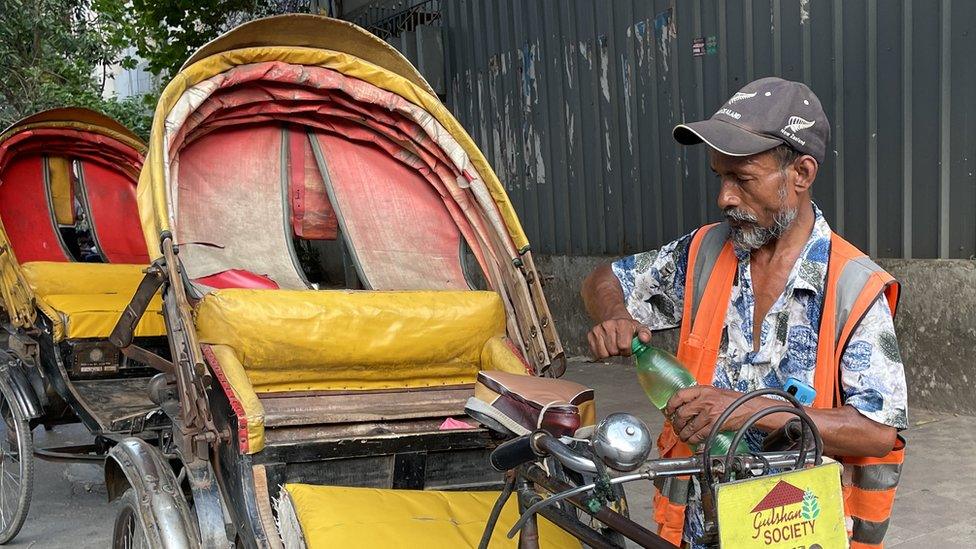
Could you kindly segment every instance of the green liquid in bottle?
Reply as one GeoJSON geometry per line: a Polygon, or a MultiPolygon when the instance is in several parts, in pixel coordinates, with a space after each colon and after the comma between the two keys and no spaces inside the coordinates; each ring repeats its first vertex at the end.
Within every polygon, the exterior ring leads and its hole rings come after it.
{"type": "MultiPolygon", "coordinates": [[[[638,379],[647,397],[656,408],[663,410],[672,396],[679,390],[694,386],[697,382],[692,374],[672,355],[662,350],[643,343],[635,337],[632,342],[632,351],[636,362],[638,379]]],[[[717,435],[711,447],[711,455],[726,455],[735,433],[729,432],[722,432],[717,435]]],[[[743,439],[737,447],[736,453],[749,453],[747,445],[743,439]]],[[[697,445],[692,445],[693,450],[698,451],[697,445]]]]}

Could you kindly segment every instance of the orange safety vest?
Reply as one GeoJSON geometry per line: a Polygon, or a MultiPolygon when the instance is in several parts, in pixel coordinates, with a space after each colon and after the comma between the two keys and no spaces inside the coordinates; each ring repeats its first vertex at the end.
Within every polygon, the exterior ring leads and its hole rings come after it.
{"type": "MultiPolygon", "coordinates": [[[[839,377],[841,358],[849,338],[876,299],[884,294],[894,315],[900,290],[897,281],[856,248],[832,232],[814,379],[816,395],[813,407],[828,408],[841,404],[839,377]]],[[[698,383],[711,385],[713,378],[737,265],[727,223],[704,226],[694,234],[690,243],[678,358],[695,376],[698,383]]],[[[844,485],[845,508],[852,549],[882,549],[904,455],[904,440],[899,436],[895,448],[883,458],[837,458],[849,469],[851,482],[844,485]]],[[[654,501],[654,517],[659,527],[659,535],[676,545],[681,545],[690,477],[676,477],[658,483],[654,501]]],[[[692,450],[678,438],[670,423],[666,422],[658,441],[661,458],[689,457],[692,450]]]]}

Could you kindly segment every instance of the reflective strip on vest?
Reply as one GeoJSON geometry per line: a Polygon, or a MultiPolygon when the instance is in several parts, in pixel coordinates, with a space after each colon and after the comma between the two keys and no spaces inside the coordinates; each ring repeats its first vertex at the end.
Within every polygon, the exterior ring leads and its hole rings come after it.
{"type": "Polygon", "coordinates": [[[851,541],[871,545],[881,545],[885,536],[890,520],[889,518],[881,522],[873,522],[854,517],[853,520],[853,527],[851,541]]]}
{"type": "Polygon", "coordinates": [[[852,465],[852,484],[863,490],[874,491],[882,491],[896,488],[899,482],[902,466],[902,464],[879,464],[875,465],[852,465]]]}
{"type": "MultiPolygon", "coordinates": [[[[884,270],[867,256],[850,259],[845,265],[838,280],[835,303],[835,341],[839,344],[842,331],[847,322],[854,304],[860,295],[862,289],[869,278],[874,274],[884,270]]],[[[707,286],[707,282],[722,249],[728,240],[731,230],[727,221],[715,225],[704,235],[699,246],[694,263],[694,278],[692,310],[692,318],[682,321],[694,320],[707,286]]]]}
{"type": "Polygon", "coordinates": [[[876,273],[883,272],[883,269],[867,257],[860,257],[849,260],[844,267],[837,282],[835,305],[835,340],[837,345],[841,345],[840,339],[853,307],[861,292],[869,278],[876,273]]]}
{"type": "Polygon", "coordinates": [[[695,283],[693,287],[692,315],[691,319],[683,319],[683,321],[689,321],[693,322],[704,294],[707,284],[699,284],[698,282],[708,280],[718,258],[730,235],[730,227],[728,223],[724,222],[715,225],[705,233],[698,250],[694,263],[693,279],[695,283]]]}
{"type": "Polygon", "coordinates": [[[666,478],[659,478],[654,480],[654,484],[660,494],[667,498],[671,503],[679,505],[686,505],[690,491],[691,485],[691,480],[677,477],[668,477],[666,478]]]}

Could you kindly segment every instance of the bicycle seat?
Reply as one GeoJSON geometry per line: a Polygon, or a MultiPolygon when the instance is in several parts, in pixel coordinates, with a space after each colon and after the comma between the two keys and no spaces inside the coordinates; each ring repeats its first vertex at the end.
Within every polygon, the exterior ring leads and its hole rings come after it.
{"type": "Polygon", "coordinates": [[[593,430],[596,415],[593,390],[580,384],[565,380],[518,375],[499,371],[480,371],[477,376],[474,395],[466,402],[465,412],[490,428],[503,433],[526,434],[537,429],[542,429],[556,436],[586,436],[593,430]]]}

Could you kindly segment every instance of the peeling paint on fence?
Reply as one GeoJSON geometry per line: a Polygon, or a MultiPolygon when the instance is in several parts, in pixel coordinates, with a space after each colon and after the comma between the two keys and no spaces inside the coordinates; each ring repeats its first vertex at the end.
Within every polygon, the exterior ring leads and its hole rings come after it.
{"type": "Polygon", "coordinates": [[[716,181],[710,174],[704,147],[678,147],[669,136],[675,123],[709,117],[731,94],[753,78],[774,75],[807,82],[819,96],[832,123],[831,156],[821,169],[813,194],[830,221],[858,246],[880,257],[968,257],[976,255],[976,178],[976,71],[965,70],[976,44],[976,2],[892,0],[888,2],[821,0],[454,0],[441,3],[449,106],[485,152],[513,200],[535,250],[559,254],[619,254],[654,248],[720,216],[715,205],[716,181]],[[692,55],[695,38],[716,46],[697,58],[692,55]]]}

